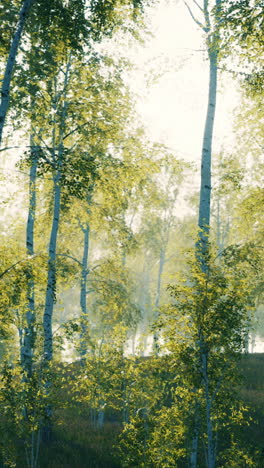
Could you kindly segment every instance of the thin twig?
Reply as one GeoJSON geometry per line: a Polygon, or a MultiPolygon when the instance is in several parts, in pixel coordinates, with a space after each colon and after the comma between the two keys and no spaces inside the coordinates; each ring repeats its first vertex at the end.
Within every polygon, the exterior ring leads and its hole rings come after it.
{"type": "Polygon", "coordinates": [[[0,278],[1,278],[7,273],[14,268],[19,264],[20,264],[24,261],[26,261],[36,256],[37,255],[32,255],[32,256],[22,259],[13,264],[1,273],[0,274],[0,278]]]}
{"type": "Polygon", "coordinates": [[[204,15],[206,26],[204,30],[208,33],[211,29],[210,17],[208,7],[208,0],[204,0],[204,10],[203,8],[204,15]]]}
{"type": "Polygon", "coordinates": [[[196,4],[196,5],[201,11],[202,13],[203,11],[203,9],[199,3],[195,0],[192,1],[196,4]]]}
{"type": "Polygon", "coordinates": [[[57,256],[61,256],[71,259],[76,262],[81,266],[82,266],[82,264],[79,260],[72,256],[67,254],[57,254],[57,256]]]}
{"type": "Polygon", "coordinates": [[[207,32],[207,28],[195,17],[190,7],[187,3],[187,2],[184,1],[185,4],[192,18],[197,25],[206,32],[207,32]]]}
{"type": "Polygon", "coordinates": [[[79,125],[75,128],[67,133],[63,138],[63,140],[64,140],[74,133],[78,130],[82,128],[83,127],[87,126],[90,122],[85,122],[84,124],[80,125],[79,125]]]}

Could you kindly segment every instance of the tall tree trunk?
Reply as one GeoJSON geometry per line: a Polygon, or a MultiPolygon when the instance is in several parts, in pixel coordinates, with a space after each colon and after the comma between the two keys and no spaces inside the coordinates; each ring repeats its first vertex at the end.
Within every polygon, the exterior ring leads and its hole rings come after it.
{"type": "MultiPolygon", "coordinates": [[[[34,278],[33,267],[30,265],[28,269],[27,297],[28,301],[26,316],[26,326],[23,332],[23,340],[21,352],[21,363],[27,377],[31,377],[32,373],[33,355],[34,350],[35,334],[34,325],[35,327],[35,309],[34,278]]],[[[29,186],[29,205],[26,234],[26,247],[28,256],[34,256],[34,229],[36,206],[36,183],[38,160],[38,149],[34,145],[33,137],[32,136],[30,141],[31,145],[31,160],[29,186]]]]}
{"type": "MultiPolygon", "coordinates": [[[[212,148],[214,124],[216,107],[217,87],[217,64],[219,51],[218,46],[219,33],[218,32],[218,25],[220,6],[222,0],[216,0],[215,19],[215,25],[212,27],[209,9],[208,0],[204,0],[203,5],[204,25],[196,20],[189,6],[187,6],[192,17],[202,28],[206,35],[206,43],[209,61],[209,84],[207,110],[204,129],[201,160],[201,175],[198,225],[199,229],[199,237],[196,246],[196,256],[199,267],[202,273],[208,275],[209,246],[211,203],[211,170],[212,148]]],[[[210,393],[210,378],[207,367],[208,361],[208,352],[204,346],[204,338],[203,331],[200,329],[200,337],[197,344],[198,346],[202,378],[201,384],[203,388],[205,397],[205,412],[207,431],[207,468],[215,468],[216,453],[216,449],[214,441],[213,420],[212,407],[212,399],[210,393]]],[[[205,303],[204,313],[206,314],[206,310],[207,304],[205,303]]]]}
{"type": "Polygon", "coordinates": [[[217,197],[216,216],[216,241],[218,253],[219,256],[221,256],[223,248],[221,232],[221,223],[220,204],[220,197],[219,193],[217,197]]]}
{"type": "MultiPolygon", "coordinates": [[[[52,360],[53,354],[53,345],[52,322],[54,304],[56,300],[56,260],[57,242],[60,214],[61,191],[60,180],[60,172],[58,169],[53,176],[53,180],[54,186],[53,185],[54,198],[53,213],[52,226],[48,251],[48,273],[45,304],[43,319],[44,342],[43,353],[43,359],[44,369],[47,370],[49,364],[52,360]]],[[[45,443],[49,443],[52,438],[52,425],[51,421],[52,413],[52,406],[48,402],[45,408],[45,418],[42,430],[42,441],[45,443]]],[[[52,383],[49,377],[45,385],[46,395],[49,396],[50,390],[52,383]]]]}
{"type": "Polygon", "coordinates": [[[190,459],[190,468],[197,468],[198,454],[198,449],[200,426],[199,404],[196,400],[194,414],[194,424],[192,437],[192,441],[190,459]]]}
{"type": "MultiPolygon", "coordinates": [[[[197,257],[202,272],[208,274],[208,268],[209,241],[210,229],[211,191],[211,171],[212,147],[217,91],[217,75],[218,45],[218,24],[214,30],[212,30],[208,7],[208,0],[204,0],[204,17],[207,36],[207,47],[209,62],[209,85],[207,111],[204,130],[202,150],[201,167],[201,176],[200,195],[198,224],[199,228],[199,238],[197,246],[197,257]]],[[[212,401],[209,390],[210,384],[210,378],[208,375],[208,355],[204,347],[204,338],[202,333],[201,337],[200,348],[201,367],[203,376],[203,383],[205,394],[206,414],[207,436],[207,464],[208,468],[215,468],[215,457],[216,457],[214,440],[212,406],[212,401]]],[[[220,6],[221,0],[216,0],[216,17],[220,6]]]]}
{"type": "Polygon", "coordinates": [[[52,360],[53,354],[52,324],[52,320],[54,305],[56,298],[56,261],[57,239],[59,226],[61,193],[60,178],[60,172],[58,169],[53,177],[54,186],[53,188],[54,196],[53,215],[52,226],[48,251],[48,278],[47,282],[45,306],[43,319],[44,339],[44,362],[48,363],[52,360]]]}
{"type": "Polygon", "coordinates": [[[102,429],[104,426],[105,418],[105,414],[104,405],[105,403],[103,399],[100,403],[102,406],[99,408],[97,418],[97,425],[98,429],[102,429]]]}
{"type": "Polygon", "coordinates": [[[211,193],[211,167],[212,145],[214,122],[216,105],[217,83],[217,60],[218,52],[213,47],[212,51],[209,46],[208,52],[210,67],[209,89],[207,111],[203,140],[201,166],[201,181],[200,190],[199,213],[198,223],[199,229],[199,240],[197,244],[197,256],[201,266],[202,271],[206,272],[206,259],[208,252],[208,241],[210,230],[210,215],[211,193]]]}
{"type": "Polygon", "coordinates": [[[86,223],[85,226],[80,226],[83,232],[84,238],[84,243],[82,263],[81,279],[80,290],[80,297],[81,315],[82,313],[81,320],[81,324],[82,330],[80,340],[80,353],[83,358],[87,352],[87,323],[88,319],[87,314],[87,278],[89,273],[88,266],[89,253],[90,235],[90,227],[88,223],[86,223]]]}
{"type": "Polygon", "coordinates": [[[148,329],[148,324],[150,317],[151,306],[150,287],[150,271],[149,260],[146,255],[144,262],[142,284],[140,305],[142,312],[142,333],[143,337],[142,342],[142,356],[144,356],[146,352],[147,346],[147,338],[146,334],[148,329]]]}
{"type": "Polygon", "coordinates": [[[257,335],[253,332],[252,331],[251,338],[251,352],[253,355],[256,343],[256,339],[257,335]]]}
{"type": "Polygon", "coordinates": [[[203,272],[207,272],[207,261],[209,246],[210,222],[211,198],[211,172],[212,146],[217,92],[217,75],[218,47],[218,25],[217,23],[220,6],[222,0],[216,0],[216,25],[213,30],[211,23],[210,15],[208,7],[208,0],[204,0],[204,6],[203,10],[205,26],[203,28],[206,34],[206,41],[209,63],[209,79],[208,100],[206,117],[203,137],[201,161],[201,176],[200,189],[199,212],[198,222],[199,232],[199,239],[196,246],[196,255],[203,272]]]}
{"type": "MultiPolygon", "coordinates": [[[[156,294],[154,309],[154,319],[157,320],[159,316],[160,297],[161,293],[161,283],[162,277],[165,261],[165,248],[161,248],[160,252],[159,265],[156,294]]],[[[153,341],[153,349],[157,354],[159,349],[158,339],[158,335],[157,331],[154,332],[153,341]]]]}
{"type": "Polygon", "coordinates": [[[67,112],[67,103],[66,99],[67,93],[67,88],[69,81],[69,76],[71,64],[71,54],[67,61],[64,77],[63,91],[61,93],[57,91],[57,81],[55,77],[54,82],[54,89],[55,93],[53,103],[53,112],[54,110],[52,137],[53,167],[53,192],[54,196],[53,200],[53,217],[48,252],[48,273],[44,313],[43,318],[44,342],[43,356],[44,364],[48,364],[52,360],[53,354],[52,320],[54,305],[56,298],[56,266],[57,244],[57,238],[58,234],[61,204],[61,172],[64,162],[64,140],[67,112]],[[57,107],[59,99],[63,99],[63,104],[61,110],[57,107]],[[56,139],[56,130],[59,126],[59,132],[58,139],[56,139]],[[60,116],[60,125],[56,120],[56,115],[60,116]],[[57,146],[58,149],[56,154],[57,146]]]}
{"type": "Polygon", "coordinates": [[[206,413],[207,440],[207,468],[215,468],[216,459],[215,446],[214,432],[213,425],[212,402],[212,398],[210,394],[209,385],[208,368],[208,357],[206,351],[202,349],[201,352],[201,363],[202,371],[204,382],[205,395],[206,413]]]}
{"type": "Polygon", "coordinates": [[[15,63],[19,45],[27,17],[34,0],[24,0],[20,12],[19,18],[15,32],[13,36],[5,69],[4,77],[2,83],[1,95],[0,112],[0,145],[1,147],[3,131],[6,115],[8,110],[10,95],[10,87],[12,76],[13,70],[15,63]]]}
{"type": "MultiPolygon", "coordinates": [[[[61,182],[62,170],[64,163],[64,139],[66,126],[67,110],[68,104],[66,99],[69,80],[69,76],[71,64],[71,54],[67,61],[62,92],[57,92],[57,78],[54,79],[53,119],[52,141],[53,187],[53,213],[52,224],[48,252],[48,273],[45,304],[43,319],[44,342],[43,351],[43,362],[45,371],[49,366],[49,364],[52,360],[53,354],[52,316],[53,317],[54,304],[56,300],[56,281],[57,277],[56,273],[57,242],[59,227],[61,204],[61,182]],[[60,99],[63,102],[62,107],[58,110],[58,103],[60,99]],[[58,127],[59,130],[57,139],[56,131],[58,127]],[[60,118],[59,124],[55,118],[60,118]]],[[[42,440],[45,442],[50,442],[52,435],[52,427],[51,422],[52,408],[49,402],[45,408],[46,416],[45,424],[42,430],[42,440]]],[[[48,398],[52,382],[50,377],[46,383],[46,393],[48,398]]]]}

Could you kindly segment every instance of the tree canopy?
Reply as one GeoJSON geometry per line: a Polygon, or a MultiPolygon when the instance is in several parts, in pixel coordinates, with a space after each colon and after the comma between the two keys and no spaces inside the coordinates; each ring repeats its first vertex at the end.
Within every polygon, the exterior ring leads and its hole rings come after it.
{"type": "MultiPolygon", "coordinates": [[[[259,423],[262,419],[263,374],[254,371],[263,357],[250,353],[263,337],[263,105],[263,6],[261,1],[185,1],[185,11],[204,40],[202,67],[208,71],[208,87],[200,91],[205,101],[201,115],[204,125],[199,149],[200,186],[197,192],[197,169],[163,139],[153,137],[140,113],[139,96],[132,90],[131,77],[139,78],[141,99],[151,81],[147,68],[137,73],[130,58],[145,54],[156,3],[149,0],[1,0],[0,66],[2,89],[0,106],[1,162],[0,173],[1,198],[0,343],[0,459],[3,466],[33,468],[69,466],[190,468],[263,467],[263,441],[259,423]],[[227,75],[239,92],[238,104],[228,124],[233,140],[230,145],[224,137],[216,144],[215,122],[224,100],[227,75]],[[241,380],[241,372],[255,377],[249,383],[241,380]]],[[[187,78],[180,84],[183,100],[191,92],[187,78]]],[[[181,16],[180,2],[176,2],[175,11],[181,16]]],[[[175,122],[176,140],[182,138],[175,122]]],[[[186,144],[194,136],[185,135],[186,144]]],[[[159,3],[167,10],[169,2],[159,3]]]]}

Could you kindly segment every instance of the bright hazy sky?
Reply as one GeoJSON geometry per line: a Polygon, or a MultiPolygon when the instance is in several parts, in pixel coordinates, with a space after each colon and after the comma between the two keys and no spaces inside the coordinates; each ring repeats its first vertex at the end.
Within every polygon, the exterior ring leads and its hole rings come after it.
{"type": "MultiPolygon", "coordinates": [[[[144,47],[139,45],[125,51],[137,66],[136,71],[131,74],[130,80],[132,88],[142,97],[138,100],[138,109],[151,137],[155,140],[161,141],[174,150],[179,157],[187,160],[196,162],[200,168],[201,147],[207,102],[208,84],[208,65],[202,32],[191,18],[182,0],[159,0],[152,10],[151,19],[154,36],[148,40],[144,47]],[[147,80],[151,75],[152,69],[157,80],[147,84],[147,80]]],[[[231,79],[224,85],[220,83],[218,94],[215,131],[214,148],[219,148],[223,145],[229,148],[232,141],[232,135],[230,131],[232,120],[231,112],[236,102],[235,86],[231,79]]],[[[17,189],[17,183],[13,175],[19,170],[15,166],[16,156],[12,164],[5,167],[5,176],[10,175],[9,191],[11,198],[17,189]]],[[[199,184],[198,173],[195,179],[198,190],[199,184]]],[[[2,193],[5,199],[8,193],[2,193]]]]}
{"type": "MultiPolygon", "coordinates": [[[[152,21],[155,33],[155,37],[149,40],[144,48],[139,49],[135,52],[134,59],[139,68],[132,78],[132,85],[136,92],[140,92],[142,96],[138,103],[138,108],[146,125],[154,139],[162,140],[166,145],[178,151],[180,156],[200,164],[201,147],[207,102],[208,84],[208,64],[202,32],[192,19],[182,0],[172,0],[168,3],[164,0],[159,6],[154,8],[152,21]],[[164,75],[157,78],[157,82],[146,87],[144,75],[152,68],[156,72],[164,70],[164,75]]],[[[232,120],[232,111],[238,99],[235,89],[235,85],[231,78],[225,76],[225,85],[223,79],[219,80],[219,86],[215,127],[215,150],[228,143],[229,148],[232,140],[231,130],[232,120]]]]}

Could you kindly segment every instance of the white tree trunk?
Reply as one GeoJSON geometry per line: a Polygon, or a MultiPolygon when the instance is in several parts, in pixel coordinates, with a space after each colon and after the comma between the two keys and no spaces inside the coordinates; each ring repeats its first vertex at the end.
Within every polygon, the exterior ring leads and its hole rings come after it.
{"type": "Polygon", "coordinates": [[[201,168],[201,181],[200,190],[199,213],[198,224],[200,232],[199,233],[199,239],[197,247],[198,251],[198,258],[200,261],[203,271],[205,271],[205,259],[208,249],[208,238],[210,230],[210,216],[211,194],[211,167],[212,147],[213,131],[216,105],[217,83],[217,51],[209,49],[208,53],[209,57],[210,69],[209,90],[207,112],[204,131],[202,151],[201,168]]]}
{"type": "MultiPolygon", "coordinates": [[[[209,9],[209,0],[203,0],[203,24],[196,20],[189,6],[188,7],[190,13],[193,18],[202,28],[206,35],[206,42],[209,61],[209,84],[207,110],[203,138],[201,161],[201,175],[198,223],[199,231],[199,238],[196,247],[196,256],[201,272],[208,274],[208,264],[211,202],[211,171],[212,149],[214,123],[216,107],[217,87],[217,77],[218,45],[218,16],[222,0],[215,0],[215,26],[212,27],[209,9]]],[[[202,376],[202,383],[205,394],[205,412],[207,432],[207,468],[215,468],[216,458],[216,450],[213,423],[212,400],[210,393],[210,378],[207,367],[208,361],[208,357],[207,352],[204,346],[203,332],[200,330],[200,338],[197,343],[199,351],[202,376]]]]}
{"type": "Polygon", "coordinates": [[[190,461],[190,468],[197,468],[198,451],[199,435],[199,406],[197,402],[196,401],[195,407],[194,422],[194,426],[193,433],[191,450],[190,461]]]}
{"type": "Polygon", "coordinates": [[[206,410],[206,415],[207,437],[207,468],[215,468],[216,459],[215,446],[215,442],[213,425],[212,404],[212,398],[210,394],[209,387],[209,382],[207,364],[208,366],[208,358],[206,353],[202,350],[202,370],[204,381],[205,396],[206,410]]]}
{"type": "Polygon", "coordinates": [[[142,356],[145,356],[147,348],[147,338],[146,334],[148,329],[148,325],[151,308],[150,284],[150,269],[149,260],[146,255],[146,257],[144,261],[141,294],[140,305],[142,312],[142,352],[141,350],[142,356]]]}
{"type": "MultiPolygon", "coordinates": [[[[160,297],[161,293],[161,285],[162,277],[165,261],[165,247],[162,247],[160,251],[159,266],[157,283],[156,296],[155,300],[154,319],[157,320],[159,316],[160,297]]],[[[153,349],[157,354],[159,349],[159,345],[158,341],[159,339],[157,331],[154,332],[153,341],[153,349]]]]}
{"type": "Polygon", "coordinates": [[[87,323],[88,319],[87,314],[87,278],[89,273],[88,266],[89,251],[90,231],[90,227],[87,222],[86,225],[81,227],[84,235],[84,243],[82,263],[81,279],[80,290],[80,302],[82,318],[81,324],[82,330],[80,340],[80,353],[83,358],[86,354],[87,350],[87,323]]]}
{"type": "MultiPolygon", "coordinates": [[[[70,76],[69,75],[71,64],[71,56],[69,56],[66,67],[63,89],[61,93],[55,92],[53,108],[54,114],[60,115],[60,126],[57,123],[55,118],[53,122],[52,145],[54,170],[53,177],[53,191],[54,195],[53,200],[53,217],[48,252],[48,273],[45,304],[43,319],[44,342],[43,353],[43,359],[46,364],[52,360],[53,354],[52,320],[53,314],[54,304],[56,300],[56,267],[57,245],[57,241],[59,226],[61,203],[61,172],[64,161],[64,146],[63,141],[65,133],[66,120],[67,116],[67,102],[66,98],[67,94],[67,88],[70,76]],[[56,130],[57,126],[59,127],[58,146],[58,153],[56,157],[56,130]],[[57,107],[59,98],[63,99],[63,103],[61,111],[57,107]]],[[[54,88],[56,91],[56,80],[55,78],[54,88]]]]}
{"type": "Polygon", "coordinates": [[[6,115],[8,110],[10,94],[10,87],[12,76],[13,70],[15,63],[19,45],[27,17],[34,0],[25,0],[22,5],[20,12],[19,19],[17,25],[11,44],[9,54],[6,65],[5,70],[4,76],[2,84],[1,94],[0,113],[0,145],[1,147],[3,131],[6,115]]]}
{"type": "MultiPolygon", "coordinates": [[[[33,270],[29,265],[28,271],[27,296],[28,302],[26,316],[26,326],[23,332],[23,337],[21,353],[21,365],[29,378],[32,374],[33,354],[34,350],[35,332],[34,328],[35,322],[35,306],[34,283],[33,270]]],[[[29,192],[29,205],[26,234],[26,240],[27,256],[34,256],[34,229],[36,206],[36,183],[38,159],[37,148],[35,148],[33,138],[31,138],[31,164],[30,169],[29,192]]]]}
{"type": "Polygon", "coordinates": [[[56,259],[57,239],[59,226],[60,212],[61,189],[60,182],[60,172],[58,169],[53,178],[54,184],[54,195],[53,218],[48,253],[48,276],[46,292],[46,297],[43,321],[44,337],[44,361],[48,362],[52,360],[53,352],[52,325],[52,320],[54,305],[56,298],[56,259]]]}

